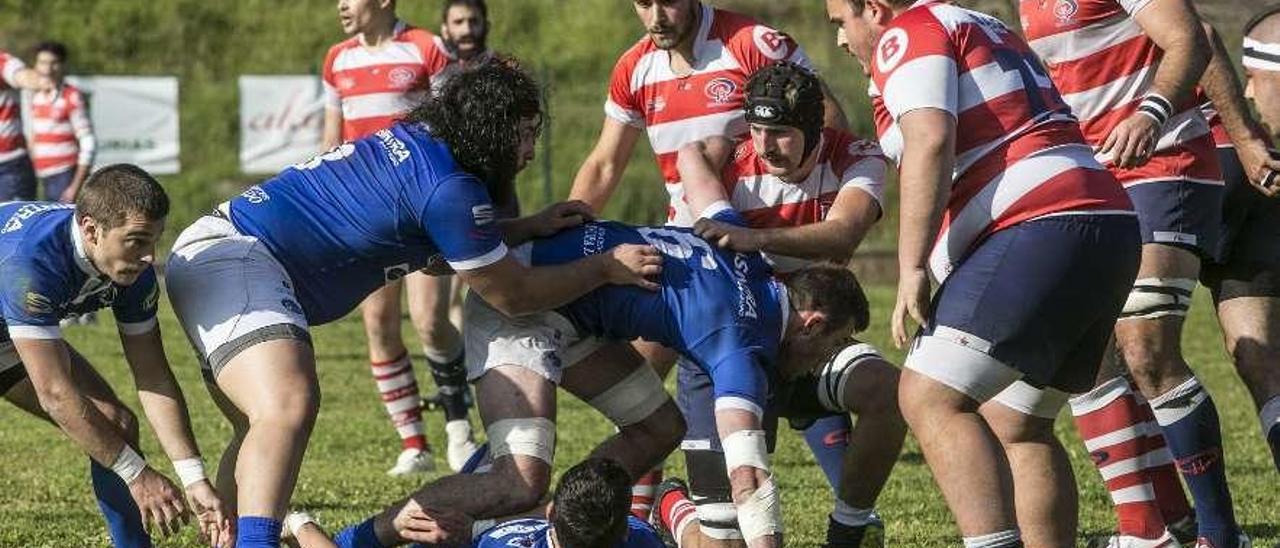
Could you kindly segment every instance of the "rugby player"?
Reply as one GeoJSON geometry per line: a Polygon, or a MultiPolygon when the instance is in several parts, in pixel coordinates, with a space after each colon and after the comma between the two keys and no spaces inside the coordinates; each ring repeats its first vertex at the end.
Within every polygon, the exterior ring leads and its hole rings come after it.
{"type": "Polygon", "coordinates": [[[1223,224],[1218,256],[1204,269],[1202,279],[1214,298],[1227,349],[1258,410],[1263,435],[1269,445],[1277,470],[1280,471],[1280,374],[1273,365],[1280,359],[1280,319],[1280,249],[1274,242],[1280,235],[1280,206],[1275,197],[1280,190],[1280,162],[1271,156],[1270,143],[1280,132],[1280,104],[1274,100],[1280,90],[1280,5],[1272,5],[1256,14],[1246,26],[1243,59],[1247,83],[1242,91],[1229,58],[1216,33],[1209,34],[1214,41],[1214,57],[1201,83],[1213,104],[1214,134],[1226,184],[1223,208],[1223,224]],[[1259,127],[1250,116],[1244,98],[1252,99],[1264,126],[1259,127]],[[1221,85],[1211,85],[1213,76],[1221,85]]]}
{"type": "Polygon", "coordinates": [[[1133,200],[1142,233],[1142,265],[1115,332],[1115,342],[1122,362],[1107,359],[1094,390],[1072,402],[1072,411],[1096,467],[1102,470],[1118,514],[1118,542],[1125,546],[1154,546],[1166,541],[1166,528],[1190,514],[1169,467],[1171,453],[1195,501],[1198,543],[1221,548],[1238,546],[1244,539],[1236,522],[1226,478],[1218,413],[1214,402],[1181,355],[1181,331],[1203,261],[1213,258],[1219,244],[1223,194],[1222,176],[1210,132],[1193,91],[1209,61],[1211,48],[1192,3],[1186,0],[1092,0],[1046,3],[1023,0],[1019,8],[1028,42],[1047,65],[1048,72],[1081,122],[1082,131],[1133,200]],[[1111,464],[1132,459],[1138,469],[1128,474],[1115,474],[1111,464]],[[1125,365],[1143,399],[1150,403],[1150,412],[1124,377],[1125,365]]]}
{"type": "Polygon", "coordinates": [[[30,98],[30,108],[32,120],[32,138],[31,155],[36,175],[44,182],[43,200],[72,203],[92,166],[96,145],[85,96],[79,88],[65,81],[65,69],[68,53],[65,44],[50,41],[38,44],[35,48],[35,70],[51,80],[53,89],[33,93],[30,98]]]}
{"type": "Polygon", "coordinates": [[[177,488],[140,455],[138,421],[86,359],[63,339],[58,320],[111,306],[116,319],[124,355],[136,384],[139,400],[167,456],[171,459],[201,530],[215,546],[230,541],[229,516],[207,478],[192,432],[184,396],[169,367],[156,318],[158,290],[153,264],[155,247],[163,231],[169,203],[161,185],[139,167],[119,164],[102,168],[87,180],[74,205],[45,202],[11,202],[0,205],[0,280],[0,304],[5,328],[0,346],[0,393],[17,407],[58,427],[91,458],[91,475],[95,493],[114,546],[151,546],[147,528],[171,533],[187,520],[188,508],[177,488]]]}
{"type": "MultiPolygon", "coordinates": [[[[629,514],[631,477],[621,465],[608,459],[590,458],[572,467],[562,476],[549,503],[539,516],[516,517],[497,521],[485,520],[472,522],[457,512],[434,510],[414,516],[424,532],[436,528],[440,535],[455,534],[460,530],[471,548],[663,548],[663,543],[649,525],[629,514]]],[[[291,525],[293,534],[302,548],[370,548],[376,546],[354,536],[355,530],[350,528],[339,533],[334,541],[330,540],[308,516],[300,515],[291,525]]]]}
{"type": "Polygon", "coordinates": [[[542,115],[538,85],[513,60],[497,59],[459,73],[398,124],[285,170],[268,182],[253,186],[180,234],[168,263],[167,288],[177,316],[199,356],[211,394],[235,428],[235,436],[223,456],[218,483],[224,493],[237,492],[237,547],[275,546],[319,405],[319,389],[308,328],[342,318],[373,290],[422,268],[450,266],[478,294],[487,298],[503,314],[517,316],[557,307],[605,283],[641,284],[649,290],[657,287],[642,276],[657,274],[662,260],[651,246],[625,246],[572,263],[543,268],[526,268],[509,255],[503,237],[513,244],[581,222],[587,209],[581,204],[559,204],[529,218],[498,223],[490,196],[500,199],[514,192],[513,177],[531,158],[542,115]]]}
{"type": "Polygon", "coordinates": [[[487,46],[487,38],[490,28],[486,0],[448,0],[443,3],[441,15],[441,37],[446,51],[450,56],[450,62],[437,74],[432,78],[431,85],[433,90],[438,90],[441,84],[452,74],[464,67],[484,62],[492,56],[493,52],[487,46]]]}
{"type": "MultiPolygon", "coordinates": [[[[747,129],[742,117],[743,89],[748,78],[758,69],[776,60],[787,60],[809,67],[808,56],[789,36],[743,15],[707,5],[697,0],[632,0],[632,5],[646,35],[620,56],[613,70],[604,107],[605,118],[596,144],[575,175],[570,197],[587,203],[601,213],[615,191],[643,131],[647,134],[670,198],[666,214],[669,224],[686,227],[694,220],[683,197],[675,162],[679,146],[711,136],[742,137],[747,129]]],[[[671,350],[637,340],[636,347],[664,378],[677,358],[671,350]]],[[[634,511],[644,517],[651,509],[653,490],[662,477],[660,468],[638,480],[634,511]]],[[[817,424],[810,438],[823,439],[848,429],[848,420],[838,419],[817,424]]],[[[837,102],[826,93],[825,125],[843,128],[848,126],[837,102]]],[[[830,452],[826,447],[814,446],[817,453],[830,452]]]]}
{"type": "MultiPolygon", "coordinates": [[[[466,404],[466,386],[461,361],[462,344],[457,328],[448,320],[449,278],[414,272],[372,293],[361,307],[367,337],[371,371],[387,412],[402,441],[402,450],[388,474],[397,475],[429,471],[434,467],[422,417],[422,399],[407,348],[401,336],[401,286],[407,286],[410,317],[439,390],[439,406],[444,408],[448,441],[446,456],[450,467],[456,469],[474,449],[466,404]]],[[[340,0],[337,5],[342,30],[351,37],[331,47],[325,59],[323,74],[326,103],[322,146],[327,150],[385,129],[427,95],[430,86],[444,81],[438,77],[453,59],[445,41],[425,30],[408,25],[396,18],[396,0],[340,0]]]]}
{"type": "MultiPolygon", "coordinates": [[[[876,144],[859,139],[843,130],[822,127],[824,111],[820,81],[810,71],[789,62],[776,62],[756,72],[746,84],[744,109],[750,137],[737,145],[728,163],[719,149],[732,147],[723,137],[687,144],[679,150],[678,166],[687,201],[695,214],[722,200],[742,212],[748,228],[701,218],[694,225],[695,233],[724,248],[742,252],[763,252],[782,276],[814,261],[845,265],[872,224],[880,217],[883,185],[887,163],[876,144]]],[[[814,452],[831,485],[839,487],[826,538],[828,546],[859,546],[883,535],[882,526],[873,506],[898,457],[906,431],[896,400],[898,370],[869,345],[855,341],[840,351],[817,375],[807,375],[779,390],[777,413],[807,433],[826,430],[808,426],[818,420],[846,419],[849,412],[859,416],[843,443],[810,439],[814,452]]],[[[740,538],[733,523],[727,476],[719,472],[723,465],[697,464],[723,462],[719,450],[686,450],[694,501],[699,501],[700,531],[712,538],[740,538]]],[[[703,372],[682,366],[679,377],[685,401],[702,402],[685,411],[710,415],[712,404],[703,372]]],[[[685,444],[715,447],[715,431],[689,431],[685,444]]]]}
{"type": "Polygon", "coordinates": [[[891,326],[897,345],[912,344],[898,392],[900,404],[969,548],[1024,545],[1074,546],[1077,494],[1065,451],[1053,434],[1053,419],[1070,394],[1089,390],[1137,269],[1140,243],[1131,203],[1114,178],[1094,157],[1069,109],[1023,39],[992,17],[941,2],[902,0],[826,0],[828,16],[839,28],[836,41],[854,54],[873,80],[871,89],[881,147],[899,163],[901,188],[898,295],[891,326]],[[908,318],[922,327],[913,341],[907,332],[908,318]],[[931,276],[941,284],[930,303],[931,276]],[[1029,397],[1020,385],[1045,388],[1029,397]]]}
{"type": "Polygon", "coordinates": [[[0,202],[18,200],[34,200],[36,196],[36,180],[32,164],[27,152],[20,106],[20,90],[44,91],[52,89],[53,85],[49,78],[26,66],[19,58],[4,50],[0,50],[0,202]]]}

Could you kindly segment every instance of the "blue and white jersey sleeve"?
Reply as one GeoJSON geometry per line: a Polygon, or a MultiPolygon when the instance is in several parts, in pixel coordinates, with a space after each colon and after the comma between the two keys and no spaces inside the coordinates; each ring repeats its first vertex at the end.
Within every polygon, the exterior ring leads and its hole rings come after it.
{"type": "Polygon", "coordinates": [[[123,289],[112,305],[113,314],[117,322],[118,328],[121,332],[127,335],[138,335],[148,333],[157,326],[157,314],[159,291],[154,268],[147,268],[133,284],[123,289]]]}
{"type": "Polygon", "coordinates": [[[450,266],[456,271],[479,269],[497,262],[507,255],[508,250],[502,239],[502,234],[497,222],[496,211],[482,183],[471,175],[458,174],[438,184],[421,214],[422,225],[450,266]]]}
{"type": "Polygon", "coordinates": [[[734,225],[744,227],[749,227],[746,220],[727,200],[720,200],[706,207],[702,213],[701,217],[734,225]]]}
{"type": "Polygon", "coordinates": [[[771,381],[764,367],[771,353],[762,345],[753,343],[751,337],[744,335],[742,327],[726,327],[711,335],[689,350],[693,358],[704,365],[714,384],[715,409],[733,408],[745,410],[762,417],[767,406],[771,381]]]}
{"type": "Polygon", "coordinates": [[[73,297],[68,289],[68,283],[60,278],[58,273],[43,267],[38,261],[28,258],[6,262],[0,272],[0,277],[4,278],[2,312],[11,339],[62,339],[59,322],[63,315],[62,305],[73,297]]]}

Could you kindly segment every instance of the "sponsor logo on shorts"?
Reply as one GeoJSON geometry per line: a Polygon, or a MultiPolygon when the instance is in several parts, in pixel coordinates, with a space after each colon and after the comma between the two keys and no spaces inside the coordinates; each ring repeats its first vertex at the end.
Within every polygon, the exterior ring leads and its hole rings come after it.
{"type": "Polygon", "coordinates": [[[1152,235],[1154,242],[1167,243],[1175,243],[1196,246],[1198,241],[1197,235],[1178,232],[1168,231],[1153,231],[1152,235]]]}

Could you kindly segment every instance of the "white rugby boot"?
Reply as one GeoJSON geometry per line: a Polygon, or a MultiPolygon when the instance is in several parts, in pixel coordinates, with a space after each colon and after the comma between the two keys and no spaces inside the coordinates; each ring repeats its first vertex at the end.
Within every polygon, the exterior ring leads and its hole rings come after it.
{"type": "Polygon", "coordinates": [[[410,448],[402,451],[397,458],[394,466],[386,472],[391,476],[398,476],[429,472],[434,470],[435,466],[432,454],[429,450],[421,450],[414,448],[410,448]]]}
{"type": "Polygon", "coordinates": [[[1170,532],[1166,530],[1163,535],[1155,539],[1144,539],[1139,537],[1124,535],[1114,535],[1109,538],[1106,547],[1109,548],[1180,548],[1180,545],[1176,539],[1170,532]]]}

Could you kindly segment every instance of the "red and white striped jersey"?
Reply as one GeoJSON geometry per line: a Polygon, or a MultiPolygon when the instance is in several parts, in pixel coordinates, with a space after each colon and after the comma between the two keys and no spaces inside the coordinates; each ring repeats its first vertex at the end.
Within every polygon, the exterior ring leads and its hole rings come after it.
{"type": "MultiPolygon", "coordinates": [[[[1075,114],[1089,143],[1099,147],[1119,123],[1133,114],[1152,86],[1163,52],[1143,31],[1133,17],[1152,0],[1020,0],[1021,21],[1029,44],[1045,63],[1051,76],[1075,114]]],[[[1117,177],[1125,186],[1160,180],[1185,180],[1221,185],[1221,177],[1213,157],[1202,159],[1206,151],[1212,152],[1208,126],[1193,96],[1175,103],[1174,111],[1156,145],[1156,154],[1147,164],[1136,169],[1114,170],[1117,177]]]]}
{"type": "Polygon", "coordinates": [[[1034,218],[1079,212],[1133,215],[1132,205],[1112,175],[1095,160],[1070,111],[1024,41],[995,18],[946,3],[923,0],[896,17],[883,34],[873,54],[871,91],[881,145],[889,157],[900,163],[905,145],[898,121],[905,113],[926,107],[950,112],[956,119],[954,179],[938,236],[928,261],[935,278],[942,281],[978,241],[992,233],[1034,218]]]}
{"type": "Polygon", "coordinates": [[[606,115],[622,123],[646,130],[671,198],[667,215],[672,225],[687,226],[694,220],[685,201],[676,165],[678,148],[684,144],[711,136],[741,137],[747,129],[743,113],[745,84],[753,73],[774,61],[787,60],[811,69],[811,64],[802,49],[789,37],[746,16],[704,5],[694,47],[693,73],[678,77],[671,69],[669,52],[656,47],[648,36],[644,37],[620,57],[612,73],[605,109],[606,115]]]}
{"type": "Polygon", "coordinates": [[[81,165],[92,165],[95,149],[95,142],[84,95],[77,87],[64,83],[59,89],[32,93],[30,102],[31,128],[31,154],[36,174],[41,177],[47,177],[81,165]]]}
{"type": "Polygon", "coordinates": [[[350,141],[366,136],[386,127],[412,108],[429,93],[430,79],[447,65],[450,59],[442,40],[431,32],[397,21],[392,41],[376,49],[365,47],[357,35],[332,47],[325,58],[323,78],[327,108],[340,109],[343,115],[342,140],[350,141]]]}
{"type": "Polygon", "coordinates": [[[15,80],[17,73],[26,67],[22,60],[0,49],[0,163],[9,161],[20,157],[26,154],[26,148],[21,119],[20,94],[15,80]]]}
{"type": "MultiPolygon", "coordinates": [[[[813,170],[803,181],[786,182],[768,173],[764,163],[748,139],[738,144],[734,159],[724,168],[721,178],[731,205],[742,214],[751,228],[797,227],[824,221],[839,192],[849,189],[857,189],[870,195],[883,210],[883,187],[888,162],[874,142],[860,139],[848,132],[827,127],[815,152],[818,156],[813,170]]],[[[808,260],[770,254],[768,258],[779,272],[789,272],[810,264],[808,260]]]]}

